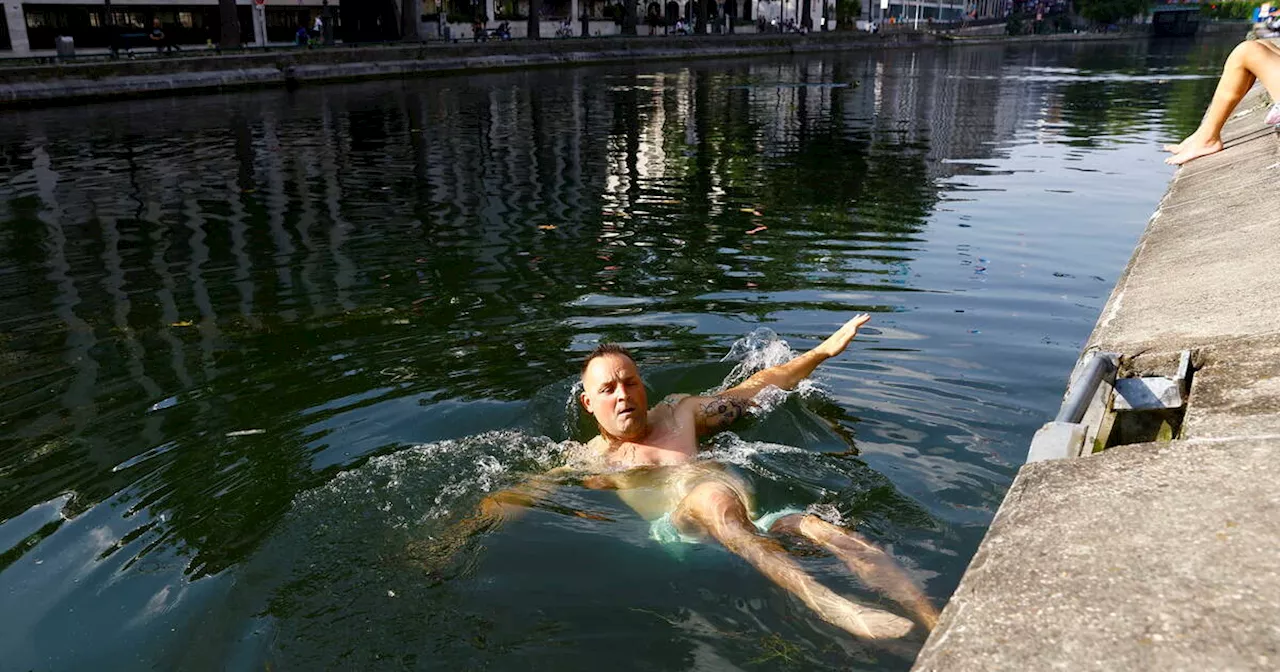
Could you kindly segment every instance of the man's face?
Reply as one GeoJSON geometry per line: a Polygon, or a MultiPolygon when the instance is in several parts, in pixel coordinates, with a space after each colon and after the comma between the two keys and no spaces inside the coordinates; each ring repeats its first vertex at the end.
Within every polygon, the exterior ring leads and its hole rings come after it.
{"type": "Polygon", "coordinates": [[[594,416],[602,432],[624,440],[637,440],[643,438],[647,430],[647,394],[637,367],[629,357],[616,354],[608,354],[593,359],[589,364],[582,378],[584,390],[580,397],[583,407],[594,416]]]}

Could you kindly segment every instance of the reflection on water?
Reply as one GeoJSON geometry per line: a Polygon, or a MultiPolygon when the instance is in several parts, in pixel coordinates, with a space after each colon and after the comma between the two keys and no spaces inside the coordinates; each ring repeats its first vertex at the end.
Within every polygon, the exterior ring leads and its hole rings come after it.
{"type": "MultiPolygon", "coordinates": [[[[1168,176],[1154,146],[1194,128],[1229,44],[1156,42],[942,50],[531,72],[129,103],[6,114],[0,145],[0,648],[18,668],[69,669],[110,658],[121,668],[252,667],[589,668],[606,656],[628,667],[675,669],[714,665],[906,667],[911,650],[865,649],[815,619],[741,564],[706,547],[675,563],[615,499],[567,484],[550,507],[459,544],[435,566],[404,550],[446,531],[488,488],[557,460],[558,441],[587,437],[570,392],[580,356],[604,338],[636,350],[656,394],[713,389],[733,368],[720,360],[734,342],[765,322],[797,349],[807,348],[857,310],[876,313],[865,339],[823,369],[822,391],[792,400],[739,432],[751,450],[719,448],[754,474],[762,501],[828,507],[898,554],[940,603],[951,593],[1021,459],[1028,437],[1056,405],[1063,379],[1168,176]],[[564,514],[591,510],[605,521],[564,514]]],[[[825,582],[853,595],[863,589],[818,556],[804,560],[825,582]]]]}

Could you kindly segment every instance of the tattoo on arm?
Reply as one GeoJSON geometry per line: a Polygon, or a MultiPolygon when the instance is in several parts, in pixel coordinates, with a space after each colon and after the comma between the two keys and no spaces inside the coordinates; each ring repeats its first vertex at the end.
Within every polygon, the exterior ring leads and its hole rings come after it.
{"type": "Polygon", "coordinates": [[[748,401],[734,397],[713,397],[701,403],[698,410],[700,425],[708,433],[717,432],[726,429],[733,423],[746,414],[750,405],[748,401]]]}

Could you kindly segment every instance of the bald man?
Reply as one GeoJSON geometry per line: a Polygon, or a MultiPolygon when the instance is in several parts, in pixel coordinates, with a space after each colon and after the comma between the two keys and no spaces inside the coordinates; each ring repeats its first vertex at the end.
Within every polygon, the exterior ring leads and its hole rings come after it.
{"type": "MultiPolygon", "coordinates": [[[[611,489],[650,522],[653,538],[670,543],[696,543],[714,539],[805,603],[823,619],[859,637],[878,639],[903,637],[914,627],[911,619],[880,609],[856,603],[831,591],[806,573],[774,537],[781,535],[801,536],[834,554],[868,585],[901,604],[925,630],[931,629],[938,618],[935,608],[887,554],[855,533],[794,509],[753,519],[750,490],[745,482],[716,463],[696,460],[700,438],[726,429],[755,406],[757,394],[768,388],[793,389],[824,361],[843,352],[870,316],[855,316],[817,347],[784,364],[761,370],[737,386],[713,396],[678,396],[649,407],[644,382],[633,358],[621,345],[604,344],[588,355],[582,366],[580,404],[596,421],[600,434],[587,443],[585,454],[572,469],[595,474],[583,480],[588,487],[611,489]]],[[[481,508],[488,515],[500,514],[502,506],[531,504],[531,490],[518,489],[489,496],[481,508]]]]}

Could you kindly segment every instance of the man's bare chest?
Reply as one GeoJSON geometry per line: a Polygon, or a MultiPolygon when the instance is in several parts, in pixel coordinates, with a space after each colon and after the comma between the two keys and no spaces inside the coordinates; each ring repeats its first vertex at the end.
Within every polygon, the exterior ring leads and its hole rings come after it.
{"type": "Polygon", "coordinates": [[[609,461],[615,466],[628,467],[651,466],[668,466],[689,463],[697,453],[697,442],[696,435],[675,423],[663,423],[654,427],[650,434],[641,441],[625,442],[609,453],[609,461]]]}

